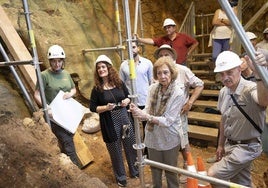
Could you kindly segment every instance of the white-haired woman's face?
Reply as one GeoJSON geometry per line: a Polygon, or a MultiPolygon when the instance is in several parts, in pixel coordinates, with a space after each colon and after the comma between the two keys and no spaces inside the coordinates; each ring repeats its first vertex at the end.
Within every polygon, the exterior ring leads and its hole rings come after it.
{"type": "Polygon", "coordinates": [[[171,81],[171,73],[169,67],[165,64],[157,68],[157,79],[162,86],[164,87],[168,87],[171,81]]]}

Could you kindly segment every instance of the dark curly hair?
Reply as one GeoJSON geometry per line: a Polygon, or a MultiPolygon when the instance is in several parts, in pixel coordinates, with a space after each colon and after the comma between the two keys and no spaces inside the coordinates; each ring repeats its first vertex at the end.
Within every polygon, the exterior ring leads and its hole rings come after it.
{"type": "MultiPolygon", "coordinates": [[[[113,66],[106,62],[103,62],[101,63],[105,63],[107,67],[108,71],[108,83],[111,85],[117,86],[116,87],[121,89],[122,87],[122,82],[117,71],[113,66]]],[[[97,67],[96,69],[98,62],[95,67],[95,71],[94,76],[95,85],[94,87],[98,90],[102,92],[103,92],[103,84],[104,86],[103,80],[98,74],[97,67]]]]}

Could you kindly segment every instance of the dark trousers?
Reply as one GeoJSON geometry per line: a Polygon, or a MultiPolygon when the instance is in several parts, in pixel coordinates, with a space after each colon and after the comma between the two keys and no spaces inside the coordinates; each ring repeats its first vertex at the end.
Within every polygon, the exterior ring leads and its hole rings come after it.
{"type": "MultiPolygon", "coordinates": [[[[147,121],[142,121],[143,131],[143,141],[145,137],[145,128],[147,121]]],[[[144,155],[147,155],[148,158],[148,150],[146,146],[144,149],[144,155]]],[[[137,107],[143,110],[145,107],[146,106],[139,106],[137,107]]]]}
{"type": "Polygon", "coordinates": [[[71,161],[78,166],[80,165],[79,159],[76,153],[73,138],[74,134],[71,133],[67,131],[66,130],[55,123],[51,121],[51,127],[52,131],[55,135],[57,138],[60,145],[61,151],[62,152],[66,154],[66,155],[70,157],[71,161]]]}

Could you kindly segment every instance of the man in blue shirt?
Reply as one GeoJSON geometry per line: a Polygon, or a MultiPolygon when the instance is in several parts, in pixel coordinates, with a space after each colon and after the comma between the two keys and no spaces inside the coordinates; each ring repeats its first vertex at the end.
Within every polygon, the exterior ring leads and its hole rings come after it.
{"type": "MultiPolygon", "coordinates": [[[[141,56],[139,54],[140,49],[137,41],[133,41],[132,44],[132,48],[135,65],[136,73],[136,89],[138,97],[137,98],[137,104],[140,109],[144,109],[148,92],[150,84],[153,82],[153,66],[152,62],[148,59],[141,56]]],[[[127,61],[123,61],[120,67],[119,74],[121,79],[126,85],[130,93],[132,93],[131,90],[131,80],[129,76],[129,62],[127,61]]],[[[142,122],[143,126],[143,134],[146,123],[146,120],[142,122]]],[[[147,154],[146,150],[145,149],[145,154],[147,154]]]]}

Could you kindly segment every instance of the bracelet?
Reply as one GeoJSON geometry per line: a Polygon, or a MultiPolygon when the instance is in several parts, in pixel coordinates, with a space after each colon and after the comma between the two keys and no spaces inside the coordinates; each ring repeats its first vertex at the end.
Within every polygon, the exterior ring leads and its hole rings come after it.
{"type": "Polygon", "coordinates": [[[256,82],[259,82],[263,80],[260,78],[255,78],[256,82]]]}
{"type": "Polygon", "coordinates": [[[150,115],[148,119],[148,122],[152,122],[153,118],[154,117],[150,115]]]}

